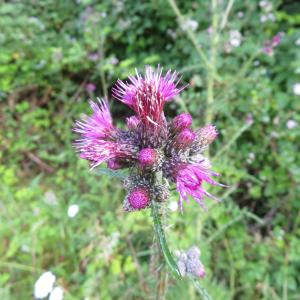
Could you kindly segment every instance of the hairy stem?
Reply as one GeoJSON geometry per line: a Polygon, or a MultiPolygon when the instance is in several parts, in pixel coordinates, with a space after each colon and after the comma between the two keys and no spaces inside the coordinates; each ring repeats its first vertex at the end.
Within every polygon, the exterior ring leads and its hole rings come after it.
{"type": "Polygon", "coordinates": [[[165,214],[163,212],[162,207],[159,207],[159,204],[154,201],[153,200],[151,206],[152,210],[152,214],[156,236],[157,242],[161,251],[163,255],[164,261],[169,268],[173,275],[178,278],[181,278],[181,275],[177,265],[169,249],[165,236],[164,228],[163,227],[164,223],[162,219],[163,218],[165,218],[165,214]]]}
{"type": "Polygon", "coordinates": [[[218,19],[217,6],[217,2],[216,0],[212,0],[211,11],[212,9],[212,24],[211,28],[210,51],[210,64],[209,62],[210,68],[208,69],[207,84],[207,104],[206,119],[206,123],[210,123],[212,122],[214,117],[212,107],[214,99],[214,79],[216,71],[216,59],[217,55],[218,35],[217,31],[218,29],[218,19]]]}

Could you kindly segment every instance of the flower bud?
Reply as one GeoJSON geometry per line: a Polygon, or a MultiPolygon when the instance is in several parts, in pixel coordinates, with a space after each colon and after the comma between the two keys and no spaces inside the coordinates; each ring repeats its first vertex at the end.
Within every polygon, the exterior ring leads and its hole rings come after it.
{"type": "Polygon", "coordinates": [[[157,151],[151,148],[143,148],[145,149],[141,149],[138,155],[138,159],[139,163],[142,167],[150,167],[154,165],[157,160],[158,156],[157,151]]]}
{"type": "Polygon", "coordinates": [[[180,148],[184,149],[190,146],[196,138],[196,135],[191,129],[187,128],[183,130],[175,137],[175,141],[174,145],[175,147],[180,149],[180,148]]]}
{"type": "Polygon", "coordinates": [[[208,125],[200,129],[200,137],[202,142],[204,146],[211,144],[215,139],[217,137],[218,133],[214,125],[208,125]]]}
{"type": "Polygon", "coordinates": [[[180,131],[191,126],[192,122],[192,118],[190,114],[184,113],[182,113],[180,114],[174,118],[171,124],[171,129],[175,131],[176,132],[180,131]]]}
{"type": "Polygon", "coordinates": [[[128,201],[131,207],[135,210],[139,210],[145,208],[150,202],[150,197],[148,192],[147,189],[146,189],[142,187],[138,187],[138,188],[133,189],[128,196],[128,201]]]}

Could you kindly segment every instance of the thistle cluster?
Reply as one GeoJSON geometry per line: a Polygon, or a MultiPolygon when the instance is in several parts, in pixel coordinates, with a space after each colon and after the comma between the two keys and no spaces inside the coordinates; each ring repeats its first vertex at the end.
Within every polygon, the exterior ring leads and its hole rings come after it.
{"type": "Polygon", "coordinates": [[[186,87],[179,87],[178,72],[169,70],[163,75],[160,66],[155,70],[147,65],[144,76],[136,72],[136,76],[129,76],[129,80],[125,82],[118,80],[112,91],[114,97],[131,108],[134,114],[126,120],[126,129],[117,128],[113,124],[107,100],[99,99],[97,103],[91,101],[90,105],[93,112],[91,116],[86,116],[80,121],[76,122],[74,131],[80,134],[80,138],[74,143],[81,157],[89,161],[92,169],[105,162],[108,168],[114,170],[128,168],[131,174],[124,180],[124,186],[127,191],[123,206],[126,211],[134,211],[146,208],[154,201],[161,202],[168,201],[170,183],[174,183],[179,194],[179,205],[182,211],[183,199],[187,202],[189,195],[204,208],[203,200],[204,196],[216,199],[201,187],[204,182],[213,185],[221,185],[212,178],[219,175],[212,171],[209,160],[202,155],[203,151],[217,136],[217,131],[212,124],[196,130],[191,129],[192,121],[191,115],[184,113],[177,115],[173,120],[167,121],[163,111],[164,105],[180,93],[186,87]]]}

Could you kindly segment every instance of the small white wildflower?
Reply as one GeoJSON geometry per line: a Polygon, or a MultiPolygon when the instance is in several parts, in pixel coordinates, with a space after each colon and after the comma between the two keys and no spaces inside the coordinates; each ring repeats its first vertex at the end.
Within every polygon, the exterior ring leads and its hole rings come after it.
{"type": "Polygon", "coordinates": [[[297,83],[293,85],[293,91],[295,95],[300,95],[300,83],[297,83]]]}
{"type": "Polygon", "coordinates": [[[74,205],[70,205],[68,209],[68,212],[67,213],[70,218],[72,218],[76,216],[79,211],[79,206],[76,204],[72,204],[74,205]]]}
{"type": "Polygon", "coordinates": [[[300,38],[298,38],[295,43],[297,46],[300,46],[300,38]]]}
{"type": "Polygon", "coordinates": [[[52,291],[50,295],[49,300],[63,300],[63,289],[59,287],[55,287],[52,291]]]}
{"type": "Polygon", "coordinates": [[[178,202],[176,201],[171,201],[168,206],[169,208],[172,212],[176,212],[178,209],[178,202]]]}
{"type": "Polygon", "coordinates": [[[269,12],[272,11],[273,7],[272,3],[270,2],[269,2],[265,5],[264,10],[265,12],[269,12]]]}
{"type": "Polygon", "coordinates": [[[176,39],[177,35],[176,31],[175,31],[171,29],[167,29],[166,33],[173,39],[176,39]]]}
{"type": "Polygon", "coordinates": [[[196,20],[190,19],[185,20],[182,24],[182,29],[185,31],[189,30],[194,31],[196,31],[198,27],[198,22],[196,20]]]}
{"type": "Polygon", "coordinates": [[[259,66],[260,65],[260,61],[256,60],[253,62],[254,67],[255,66],[259,66]]]}
{"type": "Polygon", "coordinates": [[[44,273],[39,277],[34,286],[34,296],[39,299],[47,297],[48,294],[52,291],[56,278],[50,271],[44,273]]]}
{"type": "Polygon", "coordinates": [[[30,252],[30,250],[29,246],[24,244],[24,245],[21,246],[21,251],[26,253],[30,252]]]}
{"type": "Polygon", "coordinates": [[[110,57],[112,58],[109,58],[108,62],[110,63],[108,64],[114,65],[118,64],[119,60],[114,56],[110,57]]]}
{"type": "Polygon", "coordinates": [[[260,17],[260,21],[261,23],[265,23],[268,19],[269,18],[265,15],[261,15],[260,17]]]}
{"type": "Polygon", "coordinates": [[[293,129],[297,127],[298,123],[294,120],[290,119],[292,120],[288,120],[286,124],[286,127],[289,129],[293,129]]]}
{"type": "Polygon", "coordinates": [[[277,117],[274,117],[273,122],[274,125],[279,125],[280,121],[280,117],[279,116],[275,116],[277,117]]]}
{"type": "Polygon", "coordinates": [[[255,153],[251,152],[250,152],[248,156],[249,158],[253,160],[255,157],[255,153]]]}
{"type": "Polygon", "coordinates": [[[229,34],[230,35],[229,42],[231,45],[231,46],[235,47],[239,47],[241,43],[241,39],[242,37],[241,33],[237,30],[231,30],[229,34]]]}
{"type": "Polygon", "coordinates": [[[269,13],[267,17],[270,21],[274,22],[276,19],[275,15],[271,13],[269,13]]]}
{"type": "Polygon", "coordinates": [[[244,16],[244,12],[240,11],[237,13],[238,18],[243,18],[244,16]]]}
{"type": "Polygon", "coordinates": [[[264,0],[260,1],[259,2],[259,6],[263,8],[264,7],[268,4],[268,1],[264,0]]]}
{"type": "Polygon", "coordinates": [[[255,153],[251,152],[248,154],[248,156],[247,160],[246,160],[248,164],[250,164],[254,161],[255,157],[255,153]]]}

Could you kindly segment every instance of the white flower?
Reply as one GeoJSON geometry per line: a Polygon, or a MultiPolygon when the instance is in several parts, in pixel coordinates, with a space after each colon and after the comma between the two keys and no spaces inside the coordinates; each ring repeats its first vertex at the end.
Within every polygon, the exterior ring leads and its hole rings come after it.
{"type": "Polygon", "coordinates": [[[171,211],[176,212],[178,209],[178,202],[177,201],[173,201],[169,203],[169,206],[168,206],[171,211]]]}
{"type": "Polygon", "coordinates": [[[269,18],[265,15],[261,15],[260,17],[260,21],[261,23],[265,23],[268,19],[269,18]]]}
{"type": "Polygon", "coordinates": [[[186,31],[190,29],[192,31],[196,31],[196,30],[198,27],[198,22],[196,20],[189,19],[185,20],[182,24],[182,28],[185,32],[186,31]]]}
{"type": "Polygon", "coordinates": [[[298,38],[295,43],[297,46],[300,46],[300,38],[298,38]]]}
{"type": "Polygon", "coordinates": [[[263,1],[259,1],[259,6],[261,7],[265,7],[268,3],[268,1],[262,0],[263,1]]]}
{"type": "Polygon", "coordinates": [[[272,11],[273,7],[272,3],[269,2],[264,8],[264,11],[268,12],[272,11]]]}
{"type": "Polygon", "coordinates": [[[276,19],[275,15],[271,13],[269,13],[267,17],[270,21],[274,22],[276,19]]]}
{"type": "Polygon", "coordinates": [[[72,204],[74,205],[70,205],[68,209],[68,212],[67,213],[70,218],[72,218],[76,216],[79,211],[79,206],[76,204],[72,204]]]}
{"type": "Polygon", "coordinates": [[[241,33],[237,30],[231,30],[229,33],[230,37],[229,40],[229,44],[230,42],[231,46],[235,47],[239,47],[241,43],[241,37],[242,37],[241,33]]]}
{"type": "Polygon", "coordinates": [[[243,18],[244,16],[244,12],[243,11],[239,11],[237,14],[237,15],[239,18],[243,18]]]}
{"type": "Polygon", "coordinates": [[[254,161],[255,157],[255,153],[251,152],[248,154],[247,163],[250,164],[254,161]]]}
{"type": "Polygon", "coordinates": [[[293,91],[295,95],[300,95],[300,83],[297,83],[293,85],[293,91]]]}
{"type": "Polygon", "coordinates": [[[288,129],[292,129],[296,127],[297,127],[298,123],[294,120],[288,120],[286,124],[286,126],[288,129]]]}
{"type": "Polygon", "coordinates": [[[27,251],[27,253],[30,252],[30,247],[29,249],[28,245],[25,244],[21,246],[21,251],[26,253],[27,251]]]}
{"type": "Polygon", "coordinates": [[[53,288],[56,278],[50,271],[43,273],[36,282],[34,286],[34,296],[39,299],[44,298],[50,293],[53,288]]]}
{"type": "Polygon", "coordinates": [[[55,287],[52,291],[50,295],[49,300],[63,300],[63,289],[59,287],[55,287]]]}

